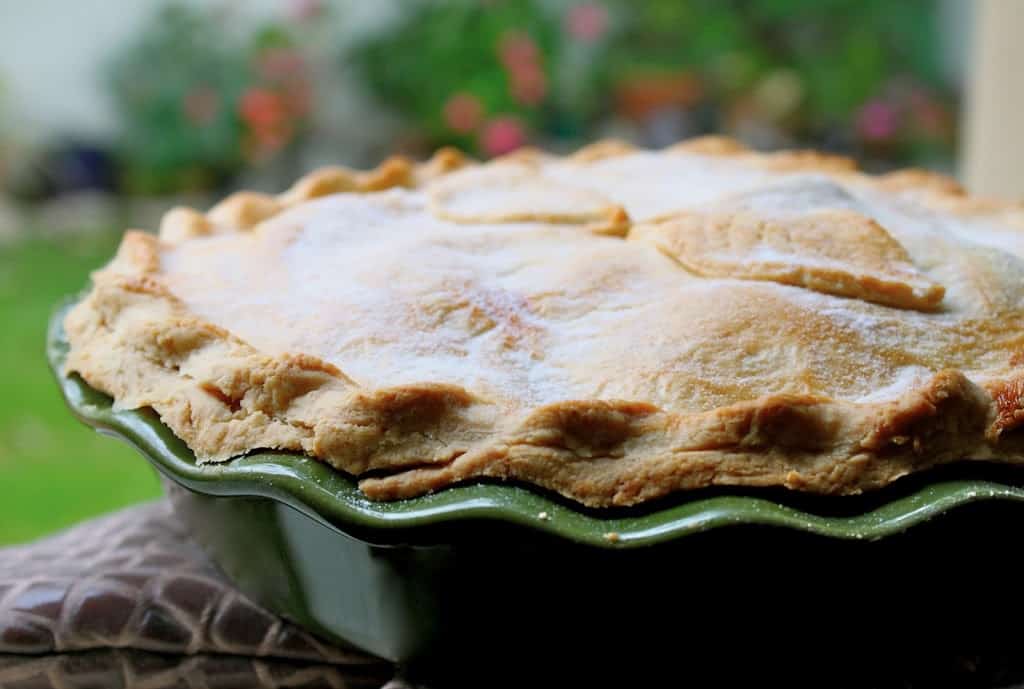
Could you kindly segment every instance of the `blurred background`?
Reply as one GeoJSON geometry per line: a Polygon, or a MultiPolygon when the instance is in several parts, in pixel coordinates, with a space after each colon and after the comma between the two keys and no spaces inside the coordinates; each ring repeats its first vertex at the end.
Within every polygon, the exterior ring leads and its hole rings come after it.
{"type": "Polygon", "coordinates": [[[421,158],[441,144],[454,144],[484,159],[529,144],[564,152],[599,137],[616,137],[655,147],[709,131],[731,134],[760,149],[811,146],[854,156],[870,171],[912,165],[956,173],[974,3],[964,0],[481,0],[418,2],[414,0],[293,0],[154,2],[135,0],[37,0],[0,6],[0,381],[0,544],[27,539],[84,517],[158,493],[152,471],[125,446],[85,430],[65,411],[42,354],[46,319],[59,298],[83,289],[89,271],[108,259],[123,227],[155,228],[161,212],[176,203],[204,207],[235,187],[280,190],[302,172],[326,162],[368,167],[395,151],[421,158]]]}

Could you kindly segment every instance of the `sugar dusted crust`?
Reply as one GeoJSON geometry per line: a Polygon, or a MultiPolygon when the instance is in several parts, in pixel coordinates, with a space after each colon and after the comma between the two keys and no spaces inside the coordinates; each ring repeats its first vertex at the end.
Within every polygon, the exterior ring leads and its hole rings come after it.
{"type": "Polygon", "coordinates": [[[727,138],[706,136],[653,154],[614,140],[596,143],[564,158],[525,150],[481,166],[448,149],[419,165],[397,157],[368,172],[332,167],[309,174],[279,196],[240,192],[205,213],[179,207],[165,215],[158,236],[128,231],[114,261],[94,275],[94,288],[69,314],[64,325],[71,344],[67,367],[126,408],[152,407],[202,461],[223,461],[262,447],[303,452],[355,476],[371,499],[398,500],[484,476],[536,484],[591,506],[632,505],[677,491],[711,485],[783,486],[817,493],[856,494],[933,465],[966,459],[1018,462],[1024,459],[1024,312],[1024,210],[1018,205],[970,197],[951,179],[918,170],[868,177],[848,159],[810,152],[754,153],[727,138]]]}

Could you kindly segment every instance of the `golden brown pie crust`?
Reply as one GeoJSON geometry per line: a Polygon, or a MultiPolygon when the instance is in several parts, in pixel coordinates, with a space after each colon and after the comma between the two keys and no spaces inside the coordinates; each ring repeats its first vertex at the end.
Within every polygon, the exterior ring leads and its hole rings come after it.
{"type": "Polygon", "coordinates": [[[64,325],[71,344],[67,367],[126,408],[152,407],[202,461],[223,461],[262,447],[303,452],[359,477],[362,490],[372,499],[397,500],[483,476],[532,483],[592,506],[631,505],[676,491],[711,485],[782,486],[821,493],[850,494],[884,485],[911,472],[959,459],[1024,461],[1024,309],[1024,210],[1020,205],[967,196],[955,181],[921,170],[866,176],[845,158],[809,152],[756,153],[727,138],[707,136],[652,153],[607,140],[562,158],[531,149],[480,165],[448,149],[422,164],[395,157],[367,173],[333,167],[309,174],[277,197],[241,191],[204,213],[180,207],[165,214],[158,236],[130,230],[111,264],[94,274],[92,290],[69,314],[64,325]]]}

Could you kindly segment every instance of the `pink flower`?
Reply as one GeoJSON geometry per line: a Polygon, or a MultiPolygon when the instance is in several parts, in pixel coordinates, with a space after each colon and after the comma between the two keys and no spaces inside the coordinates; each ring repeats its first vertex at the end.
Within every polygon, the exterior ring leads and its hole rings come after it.
{"type": "Polygon", "coordinates": [[[900,125],[899,115],[894,107],[882,101],[876,100],[865,104],[857,114],[855,126],[861,137],[868,141],[882,141],[890,139],[897,134],[900,125]]]}
{"type": "Polygon", "coordinates": [[[212,88],[208,86],[197,86],[188,91],[183,100],[183,110],[186,117],[189,121],[198,126],[207,125],[215,119],[220,110],[221,103],[219,94],[212,88]]]}
{"type": "Polygon", "coordinates": [[[526,133],[524,127],[518,118],[511,116],[501,116],[493,119],[486,123],[479,137],[479,144],[482,150],[489,156],[497,156],[513,151],[526,143],[526,133]]]}
{"type": "Polygon", "coordinates": [[[574,38],[583,42],[592,42],[601,38],[607,31],[609,24],[609,16],[607,8],[599,3],[589,2],[576,5],[569,10],[565,18],[565,31],[574,38]]]}
{"type": "Polygon", "coordinates": [[[511,82],[511,92],[514,99],[523,105],[534,106],[542,102],[547,94],[547,81],[544,73],[538,66],[531,66],[527,68],[518,68],[510,72],[511,82]]]}
{"type": "Polygon", "coordinates": [[[451,96],[445,103],[443,107],[443,118],[446,125],[453,131],[464,134],[474,131],[479,125],[484,114],[482,105],[477,97],[467,92],[460,92],[451,96]]]}
{"type": "Polygon", "coordinates": [[[523,32],[514,30],[508,30],[503,33],[499,39],[498,46],[498,55],[501,62],[507,70],[512,71],[523,66],[536,65],[538,61],[539,51],[535,42],[529,35],[523,32]]]}

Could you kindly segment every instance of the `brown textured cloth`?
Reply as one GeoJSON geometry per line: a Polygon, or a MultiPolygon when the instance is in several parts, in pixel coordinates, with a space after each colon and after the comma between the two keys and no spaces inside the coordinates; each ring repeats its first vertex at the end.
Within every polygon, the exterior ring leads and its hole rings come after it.
{"type": "Polygon", "coordinates": [[[0,686],[80,686],[68,677],[107,677],[103,683],[90,680],[87,684],[101,686],[223,686],[228,679],[241,681],[237,686],[381,686],[389,677],[387,665],[373,657],[327,644],[295,625],[281,619],[242,596],[178,525],[164,500],[122,510],[29,545],[0,549],[0,686]],[[75,654],[26,659],[25,655],[69,654],[75,654]],[[197,685],[190,678],[204,677],[204,682],[197,685]],[[140,684],[137,680],[143,675],[151,679],[140,684]]]}
{"type": "Polygon", "coordinates": [[[381,673],[345,666],[220,655],[177,656],[125,649],[111,649],[78,653],[42,656],[0,655],[0,689],[234,689],[323,688],[338,689],[410,689],[409,685],[399,680],[388,681],[381,673]]]}

